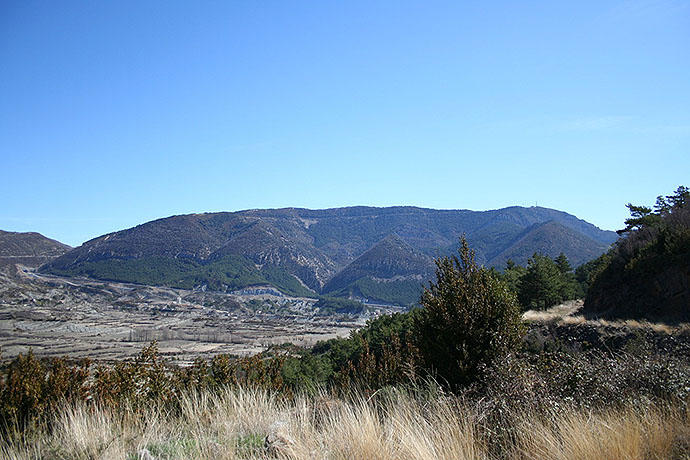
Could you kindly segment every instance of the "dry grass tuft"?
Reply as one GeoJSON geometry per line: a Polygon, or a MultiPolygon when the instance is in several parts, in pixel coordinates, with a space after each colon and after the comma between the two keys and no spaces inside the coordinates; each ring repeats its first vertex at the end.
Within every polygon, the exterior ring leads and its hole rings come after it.
{"type": "Polygon", "coordinates": [[[573,325],[578,325],[586,323],[586,319],[581,315],[576,315],[572,316],[567,316],[563,317],[560,321],[560,324],[573,325]]]}
{"type": "Polygon", "coordinates": [[[644,320],[628,320],[614,321],[603,319],[592,319],[588,320],[582,315],[577,314],[583,305],[583,300],[571,300],[544,310],[529,310],[522,314],[522,319],[529,322],[557,322],[558,324],[573,325],[588,324],[599,327],[614,327],[618,328],[625,327],[635,330],[650,330],[655,332],[669,335],[683,332],[687,333],[690,329],[690,325],[685,323],[674,325],[656,322],[651,322],[644,320]]]}
{"type": "Polygon", "coordinates": [[[543,322],[561,320],[573,316],[583,307],[583,300],[571,300],[544,310],[529,310],[523,313],[522,319],[526,321],[530,321],[543,322]]]}
{"type": "Polygon", "coordinates": [[[674,458],[674,450],[684,449],[687,442],[686,436],[688,421],[686,416],[677,411],[652,407],[645,409],[627,407],[619,410],[609,410],[600,414],[571,411],[551,421],[545,419],[524,417],[518,422],[516,443],[511,457],[517,460],[588,460],[667,459],[674,458]]]}

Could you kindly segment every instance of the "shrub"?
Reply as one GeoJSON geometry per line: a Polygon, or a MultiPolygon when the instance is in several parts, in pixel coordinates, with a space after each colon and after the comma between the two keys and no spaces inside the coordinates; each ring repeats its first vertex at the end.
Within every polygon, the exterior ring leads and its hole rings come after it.
{"type": "MultiPolygon", "coordinates": [[[[85,359],[71,366],[64,358],[41,361],[35,357],[31,349],[26,355],[19,354],[5,369],[4,375],[0,377],[0,419],[6,423],[22,424],[34,418],[55,410],[59,405],[66,401],[84,400],[88,395],[86,384],[89,373],[90,362],[85,359]]],[[[1,430],[9,427],[0,425],[1,430]]]]}
{"type": "MultiPolygon", "coordinates": [[[[384,315],[368,321],[365,327],[351,333],[350,337],[333,339],[317,343],[311,351],[311,355],[323,360],[321,366],[328,369],[320,374],[320,384],[331,384],[338,391],[354,388],[365,390],[375,390],[385,386],[400,383],[407,383],[415,379],[419,358],[412,332],[413,317],[418,310],[406,313],[396,313],[392,315],[384,315]]],[[[301,359],[306,365],[313,357],[304,354],[301,359]]],[[[291,376],[292,381],[297,380],[291,376]]]]}
{"type": "Polygon", "coordinates": [[[523,333],[519,304],[515,295],[501,279],[492,271],[476,265],[473,253],[463,236],[459,251],[460,257],[444,257],[436,260],[436,282],[431,282],[422,294],[421,303],[423,307],[419,312],[414,325],[418,346],[427,369],[454,389],[472,382],[476,378],[478,366],[488,364],[518,347],[523,333]]]}

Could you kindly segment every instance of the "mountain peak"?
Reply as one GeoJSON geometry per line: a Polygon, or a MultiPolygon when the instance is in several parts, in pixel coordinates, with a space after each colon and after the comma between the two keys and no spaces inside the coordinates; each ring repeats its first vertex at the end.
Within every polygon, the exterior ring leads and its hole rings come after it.
{"type": "Polygon", "coordinates": [[[351,263],[329,281],[324,287],[325,293],[345,288],[350,284],[363,278],[370,278],[380,280],[399,280],[407,278],[424,279],[433,273],[434,267],[433,259],[429,256],[414,248],[396,234],[389,234],[351,263]]]}

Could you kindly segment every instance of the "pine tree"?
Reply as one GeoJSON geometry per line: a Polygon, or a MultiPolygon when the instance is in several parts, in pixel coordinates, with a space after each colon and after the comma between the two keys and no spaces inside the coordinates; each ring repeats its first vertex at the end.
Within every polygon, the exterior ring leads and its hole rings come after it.
{"type": "Polygon", "coordinates": [[[521,281],[520,292],[520,300],[525,307],[529,308],[546,309],[563,301],[561,285],[562,274],[557,263],[548,257],[536,252],[528,261],[526,272],[521,281]]]}
{"type": "Polygon", "coordinates": [[[577,280],[573,269],[564,253],[562,251],[554,261],[560,272],[559,287],[559,293],[562,301],[574,299],[585,296],[577,280]]]}
{"type": "Polygon", "coordinates": [[[560,272],[563,274],[570,272],[574,269],[573,268],[570,264],[566,256],[563,252],[561,252],[558,257],[554,260],[560,272]]]}

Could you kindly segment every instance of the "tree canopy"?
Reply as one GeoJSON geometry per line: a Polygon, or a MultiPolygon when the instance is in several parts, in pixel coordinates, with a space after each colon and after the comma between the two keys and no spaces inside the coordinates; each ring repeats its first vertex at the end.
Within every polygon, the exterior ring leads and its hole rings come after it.
{"type": "Polygon", "coordinates": [[[506,265],[501,277],[518,296],[523,310],[534,309],[545,309],[564,301],[583,297],[583,290],[567,257],[562,252],[554,260],[539,253],[534,253],[532,257],[528,259],[527,267],[520,266],[509,260],[506,265]]]}
{"type": "Polygon", "coordinates": [[[625,206],[630,210],[631,217],[625,220],[626,227],[616,232],[620,235],[624,235],[636,230],[658,226],[662,223],[662,219],[673,213],[686,208],[690,202],[690,188],[683,186],[679,186],[673,195],[664,196],[658,196],[654,207],[640,206],[629,203],[625,206]]]}

